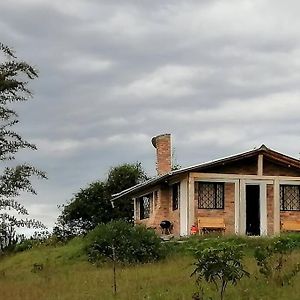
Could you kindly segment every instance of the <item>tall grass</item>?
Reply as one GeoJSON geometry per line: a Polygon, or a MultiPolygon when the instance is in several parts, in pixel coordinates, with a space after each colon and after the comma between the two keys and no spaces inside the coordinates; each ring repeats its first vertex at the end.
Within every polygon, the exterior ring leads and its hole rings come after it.
{"type": "MultiPolygon", "coordinates": [[[[191,299],[192,295],[196,290],[194,279],[189,276],[192,272],[194,259],[191,255],[186,254],[186,250],[197,240],[192,240],[176,245],[172,255],[168,257],[165,261],[149,264],[130,266],[118,265],[117,276],[118,289],[117,296],[113,296],[112,279],[112,268],[110,264],[104,264],[97,267],[87,262],[83,249],[83,243],[82,239],[77,239],[64,246],[43,246],[24,252],[2,258],[0,262],[0,283],[1,299],[10,300],[60,300],[127,299],[162,299],[166,300],[183,299],[191,299]],[[34,270],[34,264],[43,265],[43,270],[34,270]]],[[[229,287],[225,299],[246,300],[254,299],[271,300],[283,299],[296,300],[300,299],[300,276],[296,277],[293,285],[282,288],[269,283],[258,273],[256,265],[252,255],[247,255],[245,263],[252,277],[243,279],[236,287],[229,287]]],[[[268,243],[268,239],[245,239],[249,249],[254,248],[262,243],[268,243]]],[[[208,286],[204,285],[207,296],[211,295],[215,299],[215,294],[208,286]]],[[[292,262],[300,261],[300,250],[293,255],[292,262]]]]}

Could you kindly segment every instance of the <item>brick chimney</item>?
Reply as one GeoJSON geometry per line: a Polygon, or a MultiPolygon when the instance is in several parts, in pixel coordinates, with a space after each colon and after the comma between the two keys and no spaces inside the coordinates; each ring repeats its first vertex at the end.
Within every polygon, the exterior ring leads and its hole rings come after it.
{"type": "Polygon", "coordinates": [[[153,145],[156,149],[156,160],[157,158],[156,166],[157,174],[160,175],[165,174],[170,172],[172,167],[172,161],[171,140],[171,134],[162,134],[152,138],[152,143],[153,145]]]}

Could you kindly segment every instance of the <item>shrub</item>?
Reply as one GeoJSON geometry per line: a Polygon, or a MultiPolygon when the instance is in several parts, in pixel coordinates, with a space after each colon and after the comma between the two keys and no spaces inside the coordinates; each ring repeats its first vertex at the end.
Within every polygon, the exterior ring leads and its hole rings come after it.
{"type": "Polygon", "coordinates": [[[196,276],[196,282],[200,287],[200,291],[199,298],[203,296],[203,290],[200,285],[201,281],[204,280],[209,283],[213,284],[216,290],[219,294],[221,300],[224,299],[225,290],[228,284],[236,285],[241,278],[245,276],[249,276],[249,274],[244,268],[242,261],[244,254],[242,250],[244,245],[240,244],[240,245],[228,242],[223,242],[210,240],[206,242],[210,245],[208,246],[203,240],[198,249],[195,249],[195,254],[197,261],[195,264],[196,267],[191,276],[196,276]]]}
{"type": "Polygon", "coordinates": [[[133,226],[130,224],[123,221],[113,221],[107,224],[100,224],[92,231],[87,235],[86,240],[87,242],[86,249],[89,260],[93,262],[101,260],[105,260],[109,259],[114,261],[130,263],[144,263],[157,260],[164,257],[164,251],[160,240],[153,230],[150,230],[143,226],[133,226]]]}
{"type": "Polygon", "coordinates": [[[22,252],[30,249],[37,245],[37,241],[32,239],[26,239],[20,243],[15,245],[14,251],[17,252],[22,252]]]}
{"type": "Polygon", "coordinates": [[[254,254],[255,259],[259,268],[259,272],[264,275],[267,280],[271,280],[275,283],[282,286],[285,285],[290,284],[292,279],[300,272],[300,263],[293,264],[291,261],[290,256],[295,249],[297,245],[297,243],[289,237],[282,237],[273,241],[273,243],[267,246],[263,247],[258,247],[254,254]]]}

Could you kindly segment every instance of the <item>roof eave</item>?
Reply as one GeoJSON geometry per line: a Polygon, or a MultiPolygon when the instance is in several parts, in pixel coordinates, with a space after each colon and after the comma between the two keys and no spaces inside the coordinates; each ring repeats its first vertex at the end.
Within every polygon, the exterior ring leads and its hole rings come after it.
{"type": "Polygon", "coordinates": [[[156,177],[132,187],[119,193],[112,195],[112,201],[116,200],[124,196],[129,196],[133,194],[133,193],[137,193],[148,187],[155,185],[159,183],[167,178],[171,176],[178,175],[195,170],[199,170],[204,169],[208,167],[213,167],[220,164],[236,161],[240,159],[250,157],[257,153],[265,153],[272,157],[272,156],[279,161],[281,157],[281,162],[284,163],[289,164],[295,167],[300,169],[300,161],[294,158],[275,151],[263,145],[261,147],[243,152],[233,155],[191,166],[177,170],[172,171],[166,174],[156,177]]]}
{"type": "Polygon", "coordinates": [[[116,200],[124,196],[129,196],[134,193],[136,193],[142,190],[146,187],[152,186],[155,185],[163,180],[164,180],[170,176],[173,175],[171,171],[170,173],[165,174],[158,177],[153,178],[149,180],[138,184],[134,186],[120,192],[112,195],[113,198],[110,200],[112,201],[116,200]]]}

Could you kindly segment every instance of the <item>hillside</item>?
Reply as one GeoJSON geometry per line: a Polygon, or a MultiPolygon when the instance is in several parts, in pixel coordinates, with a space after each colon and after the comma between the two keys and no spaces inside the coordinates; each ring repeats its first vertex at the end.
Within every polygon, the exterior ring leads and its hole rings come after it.
{"type": "MultiPolygon", "coordinates": [[[[62,300],[107,299],[192,299],[192,294],[196,290],[195,281],[190,275],[193,269],[193,258],[181,249],[169,256],[166,260],[156,263],[133,266],[118,266],[117,272],[118,294],[114,297],[112,291],[112,267],[108,264],[96,266],[88,262],[83,251],[84,244],[82,239],[75,239],[66,245],[58,246],[42,246],[20,253],[12,254],[2,258],[0,266],[0,279],[1,299],[12,300],[51,300],[58,299],[62,300]]],[[[300,289],[300,276],[296,277],[294,284],[283,288],[268,284],[258,273],[254,261],[249,254],[246,258],[246,265],[252,276],[244,279],[235,287],[229,287],[226,299],[287,299],[294,300],[299,299],[300,289]]],[[[300,250],[293,255],[292,261],[300,261],[300,250]]],[[[259,240],[254,243],[259,244],[259,240]]]]}

